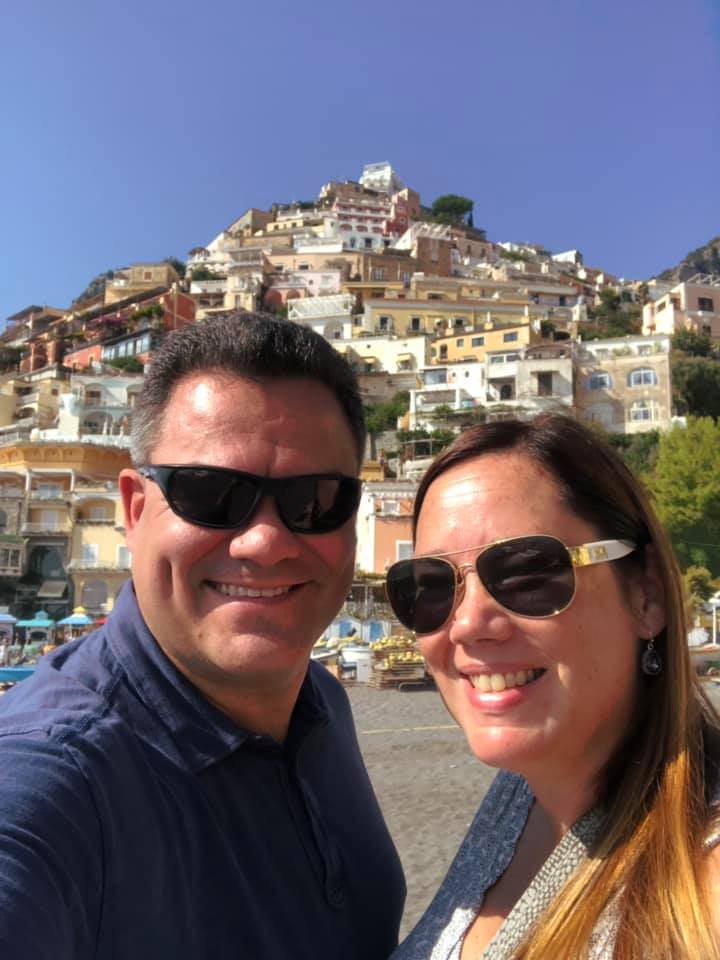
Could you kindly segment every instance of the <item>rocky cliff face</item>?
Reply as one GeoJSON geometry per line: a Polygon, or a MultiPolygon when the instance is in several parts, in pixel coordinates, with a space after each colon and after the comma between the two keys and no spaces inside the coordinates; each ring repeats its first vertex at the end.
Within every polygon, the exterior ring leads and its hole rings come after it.
{"type": "Polygon", "coordinates": [[[691,252],[676,266],[668,269],[659,274],[658,279],[678,283],[686,280],[698,273],[708,273],[720,275],[720,234],[703,246],[691,252]]]}

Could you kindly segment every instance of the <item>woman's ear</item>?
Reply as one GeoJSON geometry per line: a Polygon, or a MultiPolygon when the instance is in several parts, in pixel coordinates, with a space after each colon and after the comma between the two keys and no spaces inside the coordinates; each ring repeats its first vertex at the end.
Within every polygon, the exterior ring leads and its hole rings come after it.
{"type": "Polygon", "coordinates": [[[666,609],[664,585],[656,550],[651,544],[643,549],[643,563],[634,570],[631,580],[631,602],[634,615],[637,623],[638,635],[645,638],[655,637],[666,626],[666,609]]]}

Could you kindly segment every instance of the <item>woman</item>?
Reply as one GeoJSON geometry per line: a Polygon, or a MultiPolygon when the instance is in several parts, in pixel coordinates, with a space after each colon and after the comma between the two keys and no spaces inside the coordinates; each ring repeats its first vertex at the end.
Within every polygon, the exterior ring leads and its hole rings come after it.
{"type": "Polygon", "coordinates": [[[388,593],[397,617],[415,633],[441,695],[480,761],[501,768],[436,898],[393,960],[432,960],[601,958],[659,960],[679,957],[705,960],[720,957],[716,877],[720,876],[720,839],[716,804],[720,799],[718,718],[700,691],[689,661],[681,580],[668,541],[642,489],[618,457],[599,437],[570,418],[548,414],[529,422],[503,421],[466,430],[432,464],[419,487],[414,514],[415,559],[397,562],[388,570],[388,593]]]}

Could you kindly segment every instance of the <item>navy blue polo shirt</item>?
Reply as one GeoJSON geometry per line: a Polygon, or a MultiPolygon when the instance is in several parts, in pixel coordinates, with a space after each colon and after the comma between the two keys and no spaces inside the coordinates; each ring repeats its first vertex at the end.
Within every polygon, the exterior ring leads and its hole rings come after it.
{"type": "Polygon", "coordinates": [[[43,660],[33,676],[0,697],[0,955],[3,960],[275,960],[385,960],[396,944],[405,891],[399,860],[384,823],[362,761],[345,692],[323,667],[311,664],[294,711],[285,745],[242,729],[211,705],[165,656],[144,623],[128,583],[103,629],[61,648],[43,660]]]}

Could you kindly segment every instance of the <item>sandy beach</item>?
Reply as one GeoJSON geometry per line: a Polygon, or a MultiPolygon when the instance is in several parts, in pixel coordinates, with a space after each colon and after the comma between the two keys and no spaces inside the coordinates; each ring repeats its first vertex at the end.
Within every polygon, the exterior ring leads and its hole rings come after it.
{"type": "Polygon", "coordinates": [[[401,691],[378,690],[365,685],[347,687],[352,706],[361,748],[380,803],[402,861],[408,886],[408,894],[401,935],[408,933],[437,889],[495,773],[472,756],[460,731],[448,715],[436,690],[401,691]]]}

